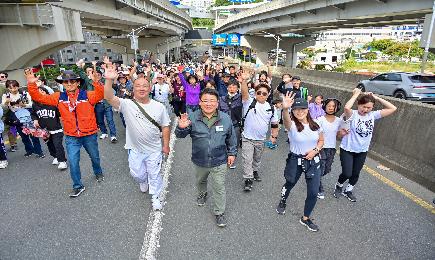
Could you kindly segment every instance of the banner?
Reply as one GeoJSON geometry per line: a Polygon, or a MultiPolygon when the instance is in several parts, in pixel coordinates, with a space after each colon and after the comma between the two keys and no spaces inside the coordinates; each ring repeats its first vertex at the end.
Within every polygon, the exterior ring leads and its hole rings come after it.
{"type": "Polygon", "coordinates": [[[227,39],[227,45],[230,46],[240,46],[240,36],[241,38],[240,34],[228,34],[227,39]]]}
{"type": "Polygon", "coordinates": [[[227,38],[227,34],[213,34],[212,43],[215,46],[226,46],[227,42],[226,43],[227,38]]]}

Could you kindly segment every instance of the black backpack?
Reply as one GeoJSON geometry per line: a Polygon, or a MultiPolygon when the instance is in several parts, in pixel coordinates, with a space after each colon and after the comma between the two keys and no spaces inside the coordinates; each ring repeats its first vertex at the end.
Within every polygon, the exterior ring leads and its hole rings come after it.
{"type": "MultiPolygon", "coordinates": [[[[241,131],[243,131],[244,127],[245,120],[247,116],[251,109],[254,109],[254,113],[256,113],[256,109],[255,108],[257,101],[258,100],[254,99],[249,106],[247,111],[243,117],[241,121],[241,131]]],[[[268,110],[266,111],[271,111],[272,113],[271,118],[270,116],[269,123],[274,115],[275,110],[273,105],[269,103],[271,108],[268,110]]]]}

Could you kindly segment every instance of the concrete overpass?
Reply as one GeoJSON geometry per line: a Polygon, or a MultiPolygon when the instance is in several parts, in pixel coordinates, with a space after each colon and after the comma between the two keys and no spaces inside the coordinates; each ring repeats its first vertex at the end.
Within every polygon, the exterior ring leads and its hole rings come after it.
{"type": "Polygon", "coordinates": [[[314,38],[316,34],[322,31],[340,28],[366,27],[414,23],[432,12],[433,0],[420,0],[416,1],[402,0],[275,0],[275,1],[241,12],[217,24],[215,28],[215,33],[239,33],[245,36],[242,40],[242,46],[250,47],[260,53],[260,63],[264,63],[266,49],[270,50],[275,48],[277,42],[272,39],[265,40],[263,36],[268,33],[277,34],[295,33],[306,37],[295,39],[284,38],[280,46],[286,51],[290,58],[287,59],[287,66],[296,67],[296,52],[314,43],[314,38]]]}
{"type": "MultiPolygon", "coordinates": [[[[105,36],[116,36],[125,35],[133,29],[146,25],[146,27],[139,35],[139,46],[147,46],[149,50],[155,52],[158,48],[157,43],[168,42],[170,38],[175,37],[179,38],[192,27],[190,18],[186,13],[165,1],[148,0],[69,0],[64,2],[50,1],[40,4],[0,4],[0,32],[2,36],[0,47],[4,50],[0,64],[0,70],[11,71],[38,64],[42,59],[52,53],[69,45],[83,40],[82,30],[89,30],[105,36]]],[[[179,47],[182,42],[174,45],[179,47]]],[[[129,43],[124,46],[131,47],[129,43]]]]}

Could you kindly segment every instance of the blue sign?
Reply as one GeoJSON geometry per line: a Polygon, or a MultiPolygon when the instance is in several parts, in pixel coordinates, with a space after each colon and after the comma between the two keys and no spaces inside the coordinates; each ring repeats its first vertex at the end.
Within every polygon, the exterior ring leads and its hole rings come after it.
{"type": "Polygon", "coordinates": [[[240,38],[241,38],[240,34],[228,34],[227,39],[227,45],[230,46],[240,46],[240,38]]]}
{"type": "Polygon", "coordinates": [[[213,34],[212,40],[212,44],[215,46],[226,46],[227,42],[226,43],[227,39],[227,34],[213,34]]]}

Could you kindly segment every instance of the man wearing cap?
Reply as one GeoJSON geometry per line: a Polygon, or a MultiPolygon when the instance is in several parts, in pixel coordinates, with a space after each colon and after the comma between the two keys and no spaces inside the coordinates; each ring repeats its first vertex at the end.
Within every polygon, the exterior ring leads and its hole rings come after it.
{"type": "Polygon", "coordinates": [[[226,96],[228,92],[227,90],[227,86],[230,79],[230,74],[224,71],[221,73],[220,73],[222,69],[220,65],[216,65],[216,72],[217,72],[214,78],[215,84],[216,82],[216,87],[219,93],[219,96],[222,97],[226,96]]]}
{"type": "Polygon", "coordinates": [[[308,96],[309,96],[308,89],[299,85],[301,85],[301,78],[298,76],[293,76],[291,82],[292,86],[292,90],[291,91],[295,94],[295,98],[302,98],[306,100],[307,100],[308,96]]]}
{"type": "Polygon", "coordinates": [[[103,86],[96,78],[95,72],[94,74],[93,83],[95,90],[91,91],[78,89],[81,79],[72,71],[65,71],[55,80],[62,84],[66,91],[62,92],[57,92],[50,95],[45,95],[39,92],[36,82],[38,81],[31,69],[26,69],[25,74],[28,84],[28,91],[34,101],[47,105],[56,106],[59,110],[64,128],[66,148],[67,152],[71,178],[73,182],[73,190],[69,197],[77,197],[86,189],[81,181],[81,175],[79,162],[80,160],[80,149],[83,146],[89,155],[92,162],[92,168],[98,182],[104,181],[104,178],[100,163],[97,138],[96,134],[98,130],[94,110],[95,104],[102,100],[104,96],[104,91],[103,86]]]}
{"type": "Polygon", "coordinates": [[[169,99],[169,95],[173,93],[173,89],[170,85],[165,82],[165,75],[164,75],[160,73],[157,76],[157,83],[154,84],[151,91],[151,97],[158,102],[162,103],[166,108],[166,110],[169,114],[170,108],[169,99]]]}

